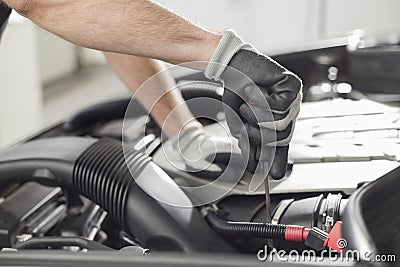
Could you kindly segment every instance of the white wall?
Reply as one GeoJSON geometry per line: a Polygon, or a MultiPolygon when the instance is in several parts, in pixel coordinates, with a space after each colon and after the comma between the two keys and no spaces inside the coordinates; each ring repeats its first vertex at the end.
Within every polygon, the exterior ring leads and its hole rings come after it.
{"type": "Polygon", "coordinates": [[[36,41],[35,28],[32,23],[24,21],[16,21],[11,23],[6,29],[3,36],[0,52],[0,146],[17,140],[35,131],[41,126],[42,114],[42,90],[38,66],[39,61],[38,57],[36,41]],[[20,41],[20,36],[24,36],[24,42],[20,41]]]}
{"type": "Polygon", "coordinates": [[[0,54],[0,147],[29,135],[41,128],[43,119],[43,84],[48,83],[76,71],[77,61],[75,46],[39,28],[29,21],[22,17],[13,13],[2,39],[0,54]]]}
{"type": "Polygon", "coordinates": [[[252,0],[248,1],[238,0],[206,0],[196,1],[168,0],[156,0],[156,2],[166,7],[188,19],[194,22],[210,28],[220,28],[224,29],[229,28],[233,28],[241,34],[245,38],[250,38],[252,30],[250,26],[252,21],[253,21],[252,16],[248,11],[250,6],[254,3],[259,2],[252,0]]]}
{"type": "Polygon", "coordinates": [[[78,57],[75,45],[65,41],[54,35],[44,30],[37,27],[36,32],[37,45],[39,61],[39,68],[40,78],[43,84],[49,83],[76,71],[78,61],[78,57]]]}
{"type": "Polygon", "coordinates": [[[400,0],[324,0],[326,3],[326,9],[328,10],[326,18],[325,34],[322,38],[336,37],[346,35],[352,30],[357,28],[371,30],[393,29],[397,28],[398,33],[400,29],[400,0]]]}
{"type": "MultiPolygon", "coordinates": [[[[218,28],[233,28],[247,41],[251,43],[261,51],[268,53],[273,53],[279,51],[287,51],[294,47],[303,47],[315,42],[337,37],[346,36],[351,30],[359,28],[368,29],[382,29],[396,27],[400,28],[400,17],[398,13],[400,6],[400,0],[216,0],[154,0],[191,20],[202,25],[218,28]]],[[[100,53],[87,50],[83,50],[83,63],[88,64],[105,64],[104,59],[100,53]]]]}
{"type": "Polygon", "coordinates": [[[318,15],[319,3],[320,0],[278,0],[265,0],[263,1],[249,1],[250,6],[247,12],[251,14],[251,19],[248,26],[251,30],[249,41],[255,45],[260,51],[267,52],[279,50],[283,50],[297,46],[301,46],[318,40],[317,32],[319,19],[318,15]]]}
{"type": "MultiPolygon", "coordinates": [[[[242,11],[248,10],[248,2],[252,2],[254,1],[232,0],[156,0],[154,1],[166,7],[192,21],[201,25],[216,28],[233,28],[241,34],[245,38],[250,38],[252,30],[250,26],[252,21],[251,18],[250,13],[242,11]]],[[[105,64],[104,58],[100,52],[87,49],[83,49],[82,56],[82,62],[84,65],[97,64],[105,64]]]]}
{"type": "Polygon", "coordinates": [[[304,46],[311,43],[332,38],[346,36],[351,30],[359,28],[376,30],[377,29],[400,28],[400,0],[394,0],[220,0],[216,1],[210,0],[154,0],[159,3],[166,6],[190,19],[203,25],[220,28],[233,28],[247,41],[253,44],[260,50],[266,52],[280,50],[286,50],[291,47],[304,46]]]}

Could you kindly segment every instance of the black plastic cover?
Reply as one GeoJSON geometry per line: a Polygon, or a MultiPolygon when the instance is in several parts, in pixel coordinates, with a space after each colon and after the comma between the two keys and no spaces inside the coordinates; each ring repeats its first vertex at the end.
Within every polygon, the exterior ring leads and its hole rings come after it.
{"type": "MultiPolygon", "coordinates": [[[[18,189],[5,198],[5,199],[0,205],[0,248],[11,247],[16,241],[16,235],[25,233],[24,230],[31,234],[35,227],[35,222],[38,221],[43,220],[43,216],[45,216],[55,209],[58,204],[58,199],[61,193],[61,189],[46,187],[42,186],[36,183],[26,183],[18,188],[18,189]],[[46,212],[46,207],[49,207],[49,212],[46,212]],[[39,220],[35,219],[39,216],[39,220]]],[[[54,226],[49,220],[49,224],[54,226]]]]}
{"type": "Polygon", "coordinates": [[[361,255],[386,254],[395,254],[396,258],[400,259],[400,233],[399,229],[400,221],[400,213],[398,212],[400,200],[400,166],[377,180],[366,185],[361,188],[352,195],[342,217],[343,222],[342,231],[343,238],[347,241],[347,249],[355,250],[359,251],[361,255]]]}

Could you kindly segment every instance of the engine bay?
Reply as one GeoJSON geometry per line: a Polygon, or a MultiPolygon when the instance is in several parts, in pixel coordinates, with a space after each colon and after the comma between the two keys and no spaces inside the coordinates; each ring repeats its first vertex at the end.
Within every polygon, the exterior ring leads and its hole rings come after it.
{"type": "MultiPolygon", "coordinates": [[[[148,257],[157,252],[212,253],[256,255],[267,245],[287,252],[313,249],[319,256],[326,247],[324,234],[332,233],[333,229],[343,222],[340,238],[347,242],[342,248],[363,249],[372,253],[398,253],[399,235],[396,224],[400,218],[394,208],[399,202],[398,183],[400,154],[398,138],[400,113],[398,108],[365,99],[357,99],[352,96],[339,94],[337,97],[303,104],[289,155],[290,163],[284,180],[269,180],[272,216],[272,224],[266,224],[267,213],[263,186],[249,193],[250,174],[230,173],[227,181],[215,184],[200,173],[185,173],[171,165],[164,157],[160,130],[154,121],[144,119],[145,111],[134,99],[119,99],[96,105],[78,112],[64,121],[5,151],[0,154],[0,247],[3,252],[33,250],[63,250],[73,252],[104,251],[109,252],[126,251],[133,255],[148,257]],[[194,190],[206,185],[209,194],[223,192],[219,198],[211,202],[201,199],[205,195],[194,190]],[[374,230],[390,216],[390,225],[397,228],[374,230]],[[170,205],[166,203],[180,203],[184,208],[170,205]],[[131,106],[128,119],[125,111],[131,106]],[[315,233],[315,239],[308,238],[315,233]],[[341,110],[335,109],[340,104],[341,110]]],[[[181,90],[185,100],[207,96],[213,99],[220,99],[220,85],[207,83],[200,77],[191,75],[180,79],[181,90]]],[[[206,109],[188,104],[196,117],[204,117],[203,124],[206,130],[217,134],[221,129],[209,117],[224,124],[222,108],[217,102],[212,102],[206,109]]],[[[290,58],[285,64],[296,69],[305,77],[306,84],[314,83],[315,79],[302,72],[302,65],[294,66],[290,58]]],[[[327,52],[341,55],[335,47],[327,52]]],[[[315,54],[327,53],[316,49],[315,54]]],[[[331,260],[327,257],[323,257],[325,263],[331,260]]],[[[285,62],[285,55],[279,60],[285,62]]]]}

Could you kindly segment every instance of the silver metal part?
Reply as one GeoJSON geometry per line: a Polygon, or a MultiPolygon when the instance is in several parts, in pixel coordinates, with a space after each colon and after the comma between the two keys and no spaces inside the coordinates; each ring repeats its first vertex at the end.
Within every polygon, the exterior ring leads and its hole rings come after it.
{"type": "Polygon", "coordinates": [[[294,199],[285,199],[281,201],[276,208],[274,213],[272,217],[271,223],[276,225],[279,224],[281,218],[284,213],[289,206],[293,203],[294,199]]]}
{"type": "Polygon", "coordinates": [[[270,198],[269,181],[268,177],[267,177],[264,182],[265,193],[266,207],[266,215],[267,213],[266,222],[269,223],[270,223],[272,219],[271,201],[270,198]]]}
{"type": "Polygon", "coordinates": [[[1,252],[16,252],[19,250],[12,248],[5,248],[1,249],[1,252]]]}
{"type": "Polygon", "coordinates": [[[96,236],[99,232],[101,230],[101,226],[103,223],[107,215],[107,212],[103,210],[100,210],[100,207],[98,211],[96,209],[97,214],[96,218],[94,218],[93,222],[90,226],[90,229],[87,238],[90,240],[94,240],[96,236]]]}
{"type": "MultiPolygon", "coordinates": [[[[267,177],[264,182],[265,193],[266,207],[266,223],[271,223],[272,217],[272,212],[270,196],[269,183],[269,177],[267,177]]],[[[274,242],[275,244],[274,240],[270,239],[268,239],[267,242],[268,247],[272,248],[275,247],[274,242]]]]}
{"type": "Polygon", "coordinates": [[[22,235],[17,235],[16,238],[17,242],[23,242],[27,241],[33,237],[32,234],[20,234],[22,235]]]}
{"type": "Polygon", "coordinates": [[[327,196],[326,203],[327,209],[326,213],[325,222],[325,231],[330,232],[334,225],[337,219],[338,214],[340,211],[340,205],[342,197],[341,193],[337,195],[335,194],[330,194],[327,196]]]}

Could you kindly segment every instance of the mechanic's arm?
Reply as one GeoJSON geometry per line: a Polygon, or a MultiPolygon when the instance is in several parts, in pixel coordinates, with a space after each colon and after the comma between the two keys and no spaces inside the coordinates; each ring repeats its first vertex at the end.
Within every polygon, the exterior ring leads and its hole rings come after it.
{"type": "Polygon", "coordinates": [[[176,135],[183,126],[190,121],[194,120],[194,118],[184,101],[180,93],[176,88],[175,81],[167,71],[163,71],[163,64],[157,60],[115,53],[106,52],[105,55],[110,65],[121,79],[135,95],[135,97],[151,114],[153,118],[168,137],[172,137],[176,135]],[[144,90],[138,90],[143,83],[145,87],[144,90]]]}
{"type": "Polygon", "coordinates": [[[196,170],[200,176],[210,179],[218,178],[221,175],[227,164],[226,159],[222,158],[218,158],[214,160],[214,153],[222,155],[228,153],[232,153],[231,141],[228,136],[221,134],[217,137],[204,131],[201,125],[194,117],[185,102],[180,92],[176,87],[176,83],[168,71],[163,70],[163,64],[157,60],[121,54],[106,52],[105,55],[110,65],[134,94],[135,98],[151,113],[152,117],[167,136],[169,140],[163,143],[163,150],[170,161],[170,163],[182,170],[191,171],[196,170]]]}
{"type": "Polygon", "coordinates": [[[4,0],[4,2],[21,14],[45,29],[61,37],[78,45],[95,49],[158,59],[175,64],[196,61],[208,61],[222,36],[198,26],[176,15],[162,7],[148,0],[120,0],[116,1],[104,0],[4,0]]]}
{"type": "Polygon", "coordinates": [[[257,161],[264,162],[263,166],[271,166],[270,173],[271,177],[278,179],[285,174],[288,155],[288,150],[302,98],[302,84],[298,77],[267,56],[261,54],[232,31],[226,31],[223,36],[200,27],[147,0],[121,0],[115,1],[103,0],[6,0],[4,2],[40,26],[63,38],[79,45],[100,50],[127,54],[158,59],[175,64],[197,61],[210,62],[207,66],[202,64],[196,67],[205,71],[206,77],[223,82],[225,87],[223,101],[232,108],[225,112],[232,135],[238,139],[244,158],[250,159],[248,169],[254,172],[257,161]],[[226,71],[226,66],[239,70],[255,83],[250,85],[247,78],[239,82],[231,71],[226,71]],[[240,116],[240,122],[233,118],[232,111],[240,116]],[[278,146],[275,153],[271,153],[274,146],[278,146]],[[276,141],[269,140],[274,137],[276,132],[276,141]],[[276,155],[271,159],[270,154],[276,155]]]}

